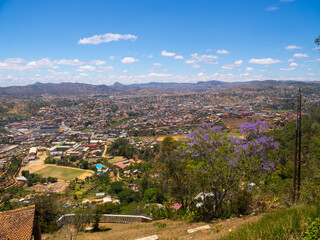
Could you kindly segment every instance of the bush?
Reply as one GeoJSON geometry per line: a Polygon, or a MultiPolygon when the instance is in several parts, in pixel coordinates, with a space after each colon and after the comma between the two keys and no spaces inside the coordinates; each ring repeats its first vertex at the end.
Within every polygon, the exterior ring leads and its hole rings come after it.
{"type": "Polygon", "coordinates": [[[250,208],[252,204],[253,199],[252,193],[245,190],[239,190],[234,201],[231,202],[231,213],[237,215],[242,215],[249,214],[250,212],[250,208]]]}
{"type": "Polygon", "coordinates": [[[302,233],[303,239],[307,240],[320,239],[320,218],[318,218],[310,224],[305,223],[305,224],[307,227],[307,229],[302,233]]]}

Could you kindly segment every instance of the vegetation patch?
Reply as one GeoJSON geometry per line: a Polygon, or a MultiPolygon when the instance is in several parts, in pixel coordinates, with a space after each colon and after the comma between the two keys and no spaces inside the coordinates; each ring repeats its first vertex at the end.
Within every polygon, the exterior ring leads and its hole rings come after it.
{"type": "Polygon", "coordinates": [[[309,238],[309,236],[314,236],[320,233],[318,229],[317,232],[314,227],[318,225],[317,218],[319,219],[320,213],[320,204],[315,205],[307,205],[299,206],[287,209],[283,209],[264,215],[258,222],[254,223],[250,223],[242,227],[237,231],[231,234],[227,237],[223,238],[223,240],[240,240],[271,239],[319,239],[317,238],[309,238]]]}

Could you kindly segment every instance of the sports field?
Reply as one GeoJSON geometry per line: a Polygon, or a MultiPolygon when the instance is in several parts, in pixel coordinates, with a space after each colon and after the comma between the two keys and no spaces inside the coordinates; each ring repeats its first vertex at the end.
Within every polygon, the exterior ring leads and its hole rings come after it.
{"type": "Polygon", "coordinates": [[[73,168],[57,166],[48,166],[36,172],[38,174],[43,176],[44,177],[49,177],[49,176],[58,178],[58,180],[61,180],[70,181],[76,178],[81,178],[81,175],[85,175],[87,176],[89,175],[87,174],[92,175],[91,171],[84,170],[73,168]]]}

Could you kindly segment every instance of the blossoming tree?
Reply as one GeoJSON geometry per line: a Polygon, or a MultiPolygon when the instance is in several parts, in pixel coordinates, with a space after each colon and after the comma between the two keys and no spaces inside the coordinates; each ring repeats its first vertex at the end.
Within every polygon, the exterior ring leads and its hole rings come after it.
{"type": "Polygon", "coordinates": [[[216,214],[223,202],[231,193],[239,188],[241,182],[245,182],[252,181],[255,177],[260,177],[266,172],[273,170],[277,161],[276,152],[278,145],[272,138],[264,135],[264,133],[268,128],[265,122],[260,121],[253,123],[246,123],[240,126],[241,137],[233,137],[222,131],[222,127],[219,127],[204,123],[199,127],[187,136],[190,141],[183,151],[184,161],[186,161],[187,170],[195,177],[194,187],[196,191],[204,193],[204,202],[203,206],[205,211],[211,218],[216,216],[216,214]]]}

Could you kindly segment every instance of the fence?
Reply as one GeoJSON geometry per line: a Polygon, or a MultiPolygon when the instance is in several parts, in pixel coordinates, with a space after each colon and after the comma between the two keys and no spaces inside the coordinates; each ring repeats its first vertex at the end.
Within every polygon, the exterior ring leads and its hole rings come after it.
{"type": "MultiPolygon", "coordinates": [[[[139,222],[150,222],[153,220],[152,219],[147,217],[134,215],[124,215],[106,214],[102,214],[99,222],[102,223],[123,223],[125,224],[139,222]]],[[[58,226],[60,227],[63,225],[72,223],[70,224],[72,224],[75,214],[64,214],[66,215],[62,215],[57,221],[58,226]]]]}

